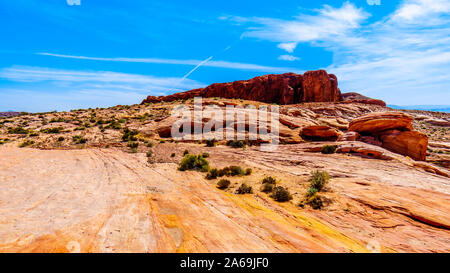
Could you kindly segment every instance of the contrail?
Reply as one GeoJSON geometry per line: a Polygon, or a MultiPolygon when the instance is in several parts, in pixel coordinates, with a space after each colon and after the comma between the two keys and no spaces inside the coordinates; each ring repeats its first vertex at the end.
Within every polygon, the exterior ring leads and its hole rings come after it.
{"type": "Polygon", "coordinates": [[[201,62],[194,68],[190,71],[184,76],[182,78],[178,84],[180,83],[191,74],[201,66],[209,61],[214,57],[212,56],[211,56],[205,60],[201,62]]]}

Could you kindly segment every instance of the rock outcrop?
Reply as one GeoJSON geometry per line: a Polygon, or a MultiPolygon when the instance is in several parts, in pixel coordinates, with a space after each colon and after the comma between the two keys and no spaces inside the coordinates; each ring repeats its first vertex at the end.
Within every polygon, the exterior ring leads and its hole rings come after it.
{"type": "Polygon", "coordinates": [[[413,116],[400,112],[392,112],[378,113],[376,112],[357,118],[350,122],[348,130],[361,134],[362,136],[359,140],[372,144],[379,145],[391,151],[422,161],[426,159],[426,154],[428,143],[428,137],[424,134],[413,130],[412,125],[413,116]]]}
{"type": "Polygon", "coordinates": [[[303,128],[301,132],[301,136],[305,139],[314,140],[333,140],[333,141],[337,140],[342,133],[336,129],[330,127],[325,125],[320,125],[322,126],[310,126],[303,128]]]}
{"type": "Polygon", "coordinates": [[[284,105],[305,102],[336,102],[342,100],[342,96],[338,86],[338,82],[336,76],[332,74],[328,74],[325,70],[319,70],[315,71],[308,71],[302,75],[293,73],[262,75],[249,80],[245,80],[226,83],[216,83],[204,88],[196,89],[167,96],[150,96],[141,103],[154,103],[163,101],[167,102],[172,101],[189,99],[198,96],[205,97],[218,97],[232,99],[241,99],[280,104],[284,105]]]}
{"type": "Polygon", "coordinates": [[[386,107],[386,103],[383,101],[378,99],[374,99],[367,97],[355,92],[349,92],[347,93],[343,93],[342,95],[344,102],[354,103],[358,103],[369,104],[378,105],[384,107],[386,107]]]}

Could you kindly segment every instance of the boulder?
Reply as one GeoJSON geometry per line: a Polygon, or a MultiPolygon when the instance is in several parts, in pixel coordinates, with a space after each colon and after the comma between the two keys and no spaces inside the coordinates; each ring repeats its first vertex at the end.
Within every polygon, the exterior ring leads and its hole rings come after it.
{"type": "Polygon", "coordinates": [[[343,134],[338,137],[338,141],[355,141],[359,139],[360,135],[356,132],[351,131],[343,134]]]}
{"type": "Polygon", "coordinates": [[[292,73],[264,75],[247,80],[238,81],[226,83],[216,83],[204,88],[196,89],[167,96],[149,96],[141,103],[153,103],[165,101],[166,102],[189,99],[198,96],[206,98],[211,97],[217,97],[233,99],[240,99],[257,101],[269,103],[286,104],[292,104],[304,102],[334,102],[341,101],[342,97],[338,86],[338,82],[336,76],[328,73],[324,70],[306,72],[304,75],[292,73]]]}
{"type": "Polygon", "coordinates": [[[413,118],[412,116],[401,112],[374,112],[366,115],[352,120],[349,125],[348,130],[353,131],[364,134],[364,133],[375,134],[384,131],[394,129],[406,130],[411,131],[413,126],[411,125],[413,118]]]}
{"type": "Polygon", "coordinates": [[[394,152],[404,155],[408,156],[415,160],[424,161],[426,158],[426,154],[428,143],[428,137],[424,134],[420,132],[414,131],[409,131],[389,130],[380,135],[380,139],[382,143],[382,147],[394,152]]]}
{"type": "Polygon", "coordinates": [[[315,140],[329,140],[333,141],[337,140],[340,135],[342,135],[342,132],[338,131],[338,130],[328,126],[323,125],[321,126],[308,126],[303,128],[300,134],[304,139],[315,140]]]}

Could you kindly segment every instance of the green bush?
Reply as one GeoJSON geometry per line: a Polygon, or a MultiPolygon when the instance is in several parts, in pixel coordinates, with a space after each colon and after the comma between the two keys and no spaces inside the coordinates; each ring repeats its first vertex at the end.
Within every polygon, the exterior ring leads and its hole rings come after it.
{"type": "Polygon", "coordinates": [[[300,207],[304,207],[305,204],[311,206],[314,210],[321,209],[324,205],[324,203],[322,199],[319,195],[316,194],[309,197],[305,200],[300,203],[299,205],[300,207]]]}
{"type": "Polygon", "coordinates": [[[335,145],[324,145],[323,147],[322,145],[321,152],[323,154],[331,154],[335,153],[335,152],[337,148],[337,146],[335,145]]]}
{"type": "Polygon", "coordinates": [[[137,141],[137,139],[136,135],[140,133],[139,132],[135,130],[130,130],[127,128],[125,128],[123,132],[122,139],[123,142],[137,141]]]}
{"type": "Polygon", "coordinates": [[[227,146],[229,146],[233,148],[244,148],[246,146],[246,142],[242,140],[231,140],[227,142],[227,146]]]}
{"type": "Polygon", "coordinates": [[[243,171],[242,167],[238,166],[232,166],[228,167],[230,168],[230,175],[233,176],[240,176],[244,175],[244,169],[243,171]]]}
{"type": "Polygon", "coordinates": [[[251,168],[247,168],[246,170],[245,168],[245,173],[243,173],[247,176],[251,175],[252,173],[252,169],[251,168]]]}
{"type": "Polygon", "coordinates": [[[214,147],[216,144],[217,143],[216,139],[210,139],[206,140],[206,146],[209,147],[214,147]]]}
{"type": "Polygon", "coordinates": [[[229,180],[225,179],[221,179],[217,184],[217,188],[221,189],[225,189],[228,188],[231,183],[229,180]]]}
{"type": "Polygon", "coordinates": [[[58,134],[62,132],[63,130],[63,128],[61,127],[56,127],[52,128],[42,129],[41,132],[48,134],[58,134]]]}
{"type": "Polygon", "coordinates": [[[272,184],[264,183],[263,185],[262,183],[261,189],[260,187],[261,192],[268,193],[272,192],[274,188],[274,184],[272,184]]]}
{"type": "Polygon", "coordinates": [[[206,179],[211,180],[215,179],[219,176],[219,172],[217,168],[213,168],[211,169],[210,169],[206,176],[206,179]]]}
{"type": "Polygon", "coordinates": [[[207,158],[211,155],[208,153],[204,153],[201,155],[205,158],[207,158]]]}
{"type": "Polygon", "coordinates": [[[34,144],[34,141],[27,140],[25,141],[20,144],[19,145],[20,148],[26,147],[31,145],[34,144]]]}
{"type": "Polygon", "coordinates": [[[186,154],[179,164],[179,168],[177,168],[181,171],[192,170],[197,170],[203,172],[207,172],[209,169],[209,164],[207,160],[205,159],[200,155],[192,155],[186,154]]]}
{"type": "Polygon", "coordinates": [[[289,192],[288,190],[281,186],[278,186],[274,188],[271,196],[275,201],[282,202],[286,202],[292,200],[292,196],[289,192]]]}
{"type": "Polygon", "coordinates": [[[310,192],[314,194],[314,193],[321,191],[326,183],[328,183],[328,182],[330,178],[329,174],[325,171],[321,171],[317,170],[311,173],[310,184],[310,188],[312,188],[312,190],[308,190],[308,195],[310,192]],[[314,189],[317,190],[314,192],[313,188],[314,189]]]}
{"type": "Polygon", "coordinates": [[[127,148],[128,147],[132,149],[137,149],[139,145],[139,144],[140,143],[131,141],[127,144],[127,148]]]}
{"type": "Polygon", "coordinates": [[[8,130],[8,134],[28,134],[29,132],[30,131],[21,127],[17,127],[15,128],[9,128],[8,130]]]}
{"type": "Polygon", "coordinates": [[[77,135],[75,136],[73,136],[72,139],[75,144],[83,144],[87,142],[87,139],[82,137],[83,136],[77,135]]]}
{"type": "Polygon", "coordinates": [[[266,177],[262,180],[262,184],[268,184],[275,185],[276,183],[276,179],[272,177],[266,177]]]}
{"type": "Polygon", "coordinates": [[[183,153],[183,156],[190,154],[189,153],[188,149],[187,151],[186,149],[183,153]]]}
{"type": "Polygon", "coordinates": [[[149,150],[146,154],[147,157],[151,157],[152,156],[152,152],[150,151],[149,150]]]}
{"type": "Polygon", "coordinates": [[[242,183],[244,184],[241,184],[239,188],[236,190],[236,194],[251,194],[253,192],[252,187],[247,185],[248,184],[242,183]]]}

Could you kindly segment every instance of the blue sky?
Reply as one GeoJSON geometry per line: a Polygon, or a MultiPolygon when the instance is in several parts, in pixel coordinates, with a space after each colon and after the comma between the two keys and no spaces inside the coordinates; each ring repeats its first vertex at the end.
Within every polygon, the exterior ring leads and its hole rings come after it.
{"type": "Polygon", "coordinates": [[[326,1],[322,0],[273,1],[259,0],[199,1],[81,0],[78,6],[75,0],[0,0],[0,110],[37,111],[65,110],[139,103],[146,95],[163,95],[204,86],[214,83],[245,79],[264,74],[290,72],[302,73],[307,70],[324,69],[338,76],[339,86],[343,92],[358,92],[368,96],[382,99],[390,104],[405,105],[450,105],[450,0],[380,0],[380,5],[376,5],[377,0],[326,1]]]}

